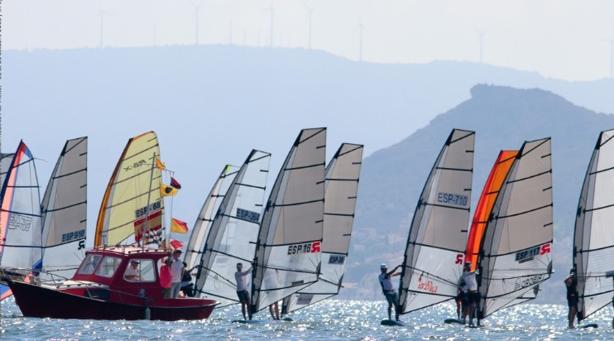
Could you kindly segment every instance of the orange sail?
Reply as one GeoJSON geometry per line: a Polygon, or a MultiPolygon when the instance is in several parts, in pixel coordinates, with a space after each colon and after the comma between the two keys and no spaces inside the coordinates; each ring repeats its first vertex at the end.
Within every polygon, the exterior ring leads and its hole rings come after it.
{"type": "Polygon", "coordinates": [[[471,263],[471,271],[475,271],[477,266],[480,249],[487,224],[496,200],[498,194],[504,182],[518,152],[514,150],[505,150],[500,152],[498,157],[486,181],[475,211],[467,243],[465,258],[465,262],[471,263]]]}

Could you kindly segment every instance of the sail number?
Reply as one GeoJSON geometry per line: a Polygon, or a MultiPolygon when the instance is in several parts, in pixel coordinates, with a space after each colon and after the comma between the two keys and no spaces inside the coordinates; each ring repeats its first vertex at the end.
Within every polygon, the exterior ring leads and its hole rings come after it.
{"type": "Polygon", "coordinates": [[[550,243],[537,246],[517,252],[515,255],[515,262],[522,263],[533,260],[535,256],[549,254],[551,251],[550,243]]]}
{"type": "Polygon", "coordinates": [[[313,241],[315,242],[310,242],[290,245],[288,246],[288,250],[287,254],[290,255],[295,255],[309,253],[319,253],[320,251],[321,242],[319,241],[313,241]]]}
{"type": "Polygon", "coordinates": [[[456,205],[459,206],[467,206],[468,201],[468,197],[465,195],[456,194],[443,192],[439,192],[437,196],[437,200],[439,203],[456,205]]]}

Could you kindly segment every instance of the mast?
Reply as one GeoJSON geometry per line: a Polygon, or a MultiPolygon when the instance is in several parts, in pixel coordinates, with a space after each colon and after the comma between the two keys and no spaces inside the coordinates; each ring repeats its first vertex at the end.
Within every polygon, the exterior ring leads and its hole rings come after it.
{"type": "MultiPolygon", "coordinates": [[[[149,213],[151,201],[151,187],[153,183],[153,177],[156,160],[156,154],[154,151],[150,171],[150,176],[148,188],[147,203],[145,213],[145,221],[141,228],[141,241],[142,251],[146,250],[145,249],[145,233],[148,227],[148,223],[149,213]]],[[[165,200],[162,197],[161,200],[165,200]]]]}

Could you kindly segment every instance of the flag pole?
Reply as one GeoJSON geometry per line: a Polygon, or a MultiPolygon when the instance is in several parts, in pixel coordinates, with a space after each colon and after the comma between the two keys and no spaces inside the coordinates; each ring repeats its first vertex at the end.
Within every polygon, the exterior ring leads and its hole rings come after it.
{"type": "MultiPolygon", "coordinates": [[[[154,169],[156,161],[156,154],[154,151],[150,173],[150,180],[148,188],[148,194],[147,203],[145,211],[145,221],[141,228],[141,243],[142,251],[146,250],[145,249],[145,234],[146,228],[148,224],[149,212],[151,196],[151,188],[153,181],[153,177],[154,169]]],[[[162,196],[159,200],[163,200],[162,196]]]]}
{"type": "MultiPolygon", "coordinates": [[[[172,234],[172,229],[171,231],[172,226],[173,212],[173,207],[174,197],[175,196],[171,197],[170,218],[170,226],[167,226],[166,231],[166,240],[169,245],[170,245],[171,238],[172,234]]],[[[174,174],[174,172],[173,171],[169,171],[169,175],[171,176],[171,180],[173,178],[174,174]]]]}

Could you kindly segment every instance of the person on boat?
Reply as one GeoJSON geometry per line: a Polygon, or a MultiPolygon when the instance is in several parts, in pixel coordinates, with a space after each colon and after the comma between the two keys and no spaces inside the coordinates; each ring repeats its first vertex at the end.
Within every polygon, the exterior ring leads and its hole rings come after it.
{"type": "Polygon", "coordinates": [[[564,281],[566,288],[566,294],[569,312],[568,310],[568,328],[574,328],[574,322],[578,311],[577,308],[578,301],[577,286],[577,278],[575,270],[571,268],[570,274],[564,281]]]}
{"type": "Polygon", "coordinates": [[[171,269],[172,275],[172,298],[177,298],[181,289],[182,285],[182,280],[184,267],[183,262],[180,258],[181,258],[182,251],[178,249],[173,251],[172,256],[173,260],[172,261],[171,269]]]}
{"type": "Polygon", "coordinates": [[[396,266],[392,271],[388,272],[386,264],[381,264],[380,268],[379,281],[384,295],[388,303],[388,319],[391,320],[391,310],[394,305],[395,311],[395,317],[396,321],[399,321],[399,313],[400,307],[397,292],[392,284],[391,277],[399,276],[401,273],[395,271],[401,267],[401,265],[396,266]]]}
{"type": "Polygon", "coordinates": [[[184,270],[183,270],[181,286],[181,290],[186,297],[194,297],[191,270],[193,269],[187,269],[187,263],[183,261],[184,270]]]}
{"type": "Polygon", "coordinates": [[[131,282],[138,281],[140,280],[139,261],[135,259],[132,259],[129,264],[124,274],[124,279],[131,282]]]}
{"type": "Polygon", "coordinates": [[[159,277],[160,285],[163,289],[163,298],[167,299],[172,298],[172,274],[171,267],[173,262],[170,258],[166,258],[163,264],[160,268],[160,272],[159,277]]]}
{"type": "Polygon", "coordinates": [[[475,309],[477,304],[479,300],[478,287],[476,273],[473,271],[471,271],[471,263],[465,263],[464,265],[463,272],[458,282],[458,286],[462,293],[463,303],[462,301],[463,310],[462,308],[463,314],[462,319],[464,324],[468,315],[469,317],[469,325],[473,327],[473,318],[475,313],[475,309]]]}
{"type": "Polygon", "coordinates": [[[250,302],[250,297],[248,289],[248,276],[251,272],[252,268],[242,271],[242,263],[237,263],[236,266],[235,278],[236,284],[237,290],[236,288],[238,298],[241,305],[241,308],[243,319],[246,320],[246,309],[248,314],[249,319],[251,319],[251,309],[248,309],[250,302]]]}

